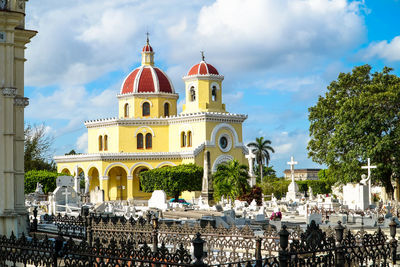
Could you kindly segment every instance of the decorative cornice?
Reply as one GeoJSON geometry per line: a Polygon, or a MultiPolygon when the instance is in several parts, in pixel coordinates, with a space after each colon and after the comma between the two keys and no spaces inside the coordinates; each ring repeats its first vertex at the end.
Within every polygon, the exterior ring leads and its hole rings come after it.
{"type": "Polygon", "coordinates": [[[117,118],[101,119],[85,121],[85,126],[88,128],[93,128],[109,126],[128,126],[151,125],[161,125],[180,124],[192,122],[206,121],[209,122],[218,122],[241,123],[247,119],[247,115],[230,113],[214,112],[201,112],[197,113],[183,113],[181,114],[163,118],[117,118]]]}
{"type": "Polygon", "coordinates": [[[196,75],[190,75],[182,77],[182,78],[186,83],[186,81],[203,80],[213,80],[222,81],[224,80],[224,76],[222,75],[210,74],[200,75],[202,74],[198,74],[196,75]]]}
{"type": "Polygon", "coordinates": [[[7,97],[15,97],[16,95],[17,89],[13,87],[4,87],[0,89],[1,90],[3,95],[7,97]]]}
{"type": "Polygon", "coordinates": [[[29,105],[29,98],[18,96],[14,98],[14,104],[17,106],[25,107],[29,105]]]}
{"type": "Polygon", "coordinates": [[[118,93],[117,98],[121,99],[129,97],[138,97],[149,98],[162,97],[167,98],[178,99],[179,97],[179,95],[175,93],[157,93],[159,92],[153,93],[146,92],[144,93],[135,93],[119,94],[118,93]]]}
{"type": "Polygon", "coordinates": [[[161,160],[170,159],[190,159],[195,157],[204,149],[205,145],[201,143],[201,145],[194,149],[195,150],[180,152],[154,152],[132,153],[104,153],[82,154],[77,155],[55,156],[54,159],[56,163],[78,162],[87,161],[116,161],[139,160],[152,160],[157,159],[161,160]]]}

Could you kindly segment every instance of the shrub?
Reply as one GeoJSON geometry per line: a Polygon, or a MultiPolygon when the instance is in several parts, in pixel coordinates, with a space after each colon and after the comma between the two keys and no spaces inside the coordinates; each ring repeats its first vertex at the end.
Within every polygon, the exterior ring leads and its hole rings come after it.
{"type": "Polygon", "coordinates": [[[194,164],[183,164],[183,165],[163,167],[164,168],[158,168],[146,171],[140,173],[140,181],[142,188],[144,192],[152,192],[155,190],[164,190],[169,197],[174,197],[177,201],[181,192],[186,190],[191,191],[196,191],[201,190],[203,173],[203,168],[198,166],[194,164]]]}
{"type": "Polygon", "coordinates": [[[24,186],[25,195],[34,192],[36,188],[38,182],[43,186],[43,190],[46,194],[55,190],[56,186],[56,178],[59,176],[63,176],[67,174],[64,174],[43,170],[33,170],[25,173],[24,186]]]}
{"type": "Polygon", "coordinates": [[[243,201],[247,201],[249,205],[253,200],[254,199],[259,207],[260,206],[262,205],[262,191],[261,187],[255,185],[251,188],[250,192],[246,193],[239,197],[240,200],[243,201]]]}

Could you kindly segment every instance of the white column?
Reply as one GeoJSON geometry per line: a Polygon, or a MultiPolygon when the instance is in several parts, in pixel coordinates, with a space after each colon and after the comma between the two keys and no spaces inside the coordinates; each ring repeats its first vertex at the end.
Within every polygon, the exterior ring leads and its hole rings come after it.
{"type": "Polygon", "coordinates": [[[79,170],[78,166],[76,166],[75,169],[74,185],[74,188],[77,193],[81,192],[80,191],[80,188],[79,173],[78,174],[79,170]]]}
{"type": "Polygon", "coordinates": [[[88,194],[89,193],[90,185],[90,180],[93,178],[90,176],[85,175],[85,194],[88,194]]]}

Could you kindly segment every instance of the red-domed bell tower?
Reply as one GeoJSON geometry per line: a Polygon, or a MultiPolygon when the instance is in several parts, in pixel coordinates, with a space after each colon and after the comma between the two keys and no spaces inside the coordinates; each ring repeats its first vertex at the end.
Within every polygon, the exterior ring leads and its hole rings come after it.
{"type": "Polygon", "coordinates": [[[226,112],[225,108],[225,104],[222,103],[222,83],[224,76],[220,75],[216,68],[210,64],[206,63],[203,52],[202,53],[202,58],[201,62],[193,66],[185,77],[183,77],[185,84],[186,101],[183,107],[183,113],[210,112],[226,112]]]}

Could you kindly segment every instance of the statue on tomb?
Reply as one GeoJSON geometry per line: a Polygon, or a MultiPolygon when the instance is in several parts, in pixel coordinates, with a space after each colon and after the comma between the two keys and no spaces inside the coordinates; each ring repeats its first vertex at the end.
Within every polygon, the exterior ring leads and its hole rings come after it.
{"type": "Polygon", "coordinates": [[[362,173],[361,178],[360,184],[364,185],[368,185],[368,182],[370,178],[369,175],[367,178],[367,175],[363,174],[362,173]]]}
{"type": "Polygon", "coordinates": [[[314,199],[313,190],[311,186],[309,186],[308,191],[309,195],[309,199],[312,200],[314,199]]]}
{"type": "Polygon", "coordinates": [[[36,188],[35,193],[40,194],[44,195],[42,194],[44,194],[43,189],[43,187],[38,181],[37,184],[36,188]]]}

